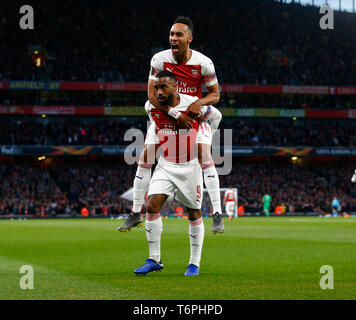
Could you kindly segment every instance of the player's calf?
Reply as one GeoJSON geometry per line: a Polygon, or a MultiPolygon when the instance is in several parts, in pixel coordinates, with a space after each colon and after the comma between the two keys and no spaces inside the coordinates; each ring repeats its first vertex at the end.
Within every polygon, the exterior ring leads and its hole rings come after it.
{"type": "Polygon", "coordinates": [[[155,156],[157,152],[159,145],[151,143],[147,144],[145,143],[144,149],[140,156],[140,158],[137,169],[135,175],[133,186],[133,204],[132,211],[128,217],[123,224],[123,225],[118,228],[119,231],[130,231],[130,229],[134,227],[140,226],[144,223],[140,215],[142,208],[145,203],[145,195],[148,188],[151,177],[151,169],[153,164],[155,160],[155,156]]]}
{"type": "Polygon", "coordinates": [[[188,209],[189,225],[190,250],[190,257],[189,264],[186,271],[185,275],[199,275],[200,271],[199,269],[200,263],[203,244],[205,231],[204,226],[203,219],[201,216],[201,210],[188,209]]]}

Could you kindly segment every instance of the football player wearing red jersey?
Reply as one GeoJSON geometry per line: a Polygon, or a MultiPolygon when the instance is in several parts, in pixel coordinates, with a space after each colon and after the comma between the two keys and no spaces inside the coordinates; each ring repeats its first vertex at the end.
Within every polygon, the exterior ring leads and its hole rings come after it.
{"type": "MultiPolygon", "coordinates": [[[[149,248],[149,257],[144,265],[133,271],[137,274],[142,274],[163,269],[163,264],[161,260],[160,247],[161,236],[163,228],[160,212],[161,208],[168,197],[174,197],[187,207],[189,223],[190,253],[190,260],[185,275],[190,276],[197,276],[200,272],[200,264],[202,248],[204,237],[204,226],[201,212],[203,181],[202,172],[195,147],[199,125],[198,121],[193,122],[190,130],[180,130],[176,121],[151,104],[147,109],[151,114],[156,127],[156,131],[159,142],[164,152],[160,158],[152,176],[149,187],[147,200],[147,209],[145,225],[146,235],[149,248]]],[[[176,111],[182,113],[187,112],[188,107],[197,98],[187,95],[177,93],[177,83],[175,75],[168,71],[160,71],[154,83],[154,94],[159,104],[164,106],[169,105],[176,111]]]]}
{"type": "MultiPolygon", "coordinates": [[[[209,105],[216,104],[220,99],[219,87],[213,63],[209,58],[197,51],[189,48],[193,38],[193,25],[190,19],[186,17],[178,17],[171,28],[169,36],[170,49],[159,52],[152,57],[148,86],[148,96],[150,103],[165,114],[176,119],[179,127],[188,129],[192,127],[193,119],[199,117],[202,105],[209,105]],[[160,105],[154,93],[154,81],[157,73],[164,70],[172,72],[177,77],[177,92],[198,97],[188,108],[187,114],[176,112],[169,106],[160,105]],[[204,98],[202,95],[203,82],[207,86],[208,93],[204,98]]],[[[220,194],[219,179],[211,154],[211,147],[212,135],[211,130],[206,123],[200,125],[197,138],[199,162],[203,171],[205,185],[208,191],[213,207],[213,222],[212,229],[213,233],[224,233],[224,226],[222,215],[220,194]]],[[[145,147],[140,159],[134,181],[133,202],[132,212],[122,226],[117,229],[121,231],[126,231],[143,223],[140,217],[140,213],[145,202],[144,197],[150,181],[152,164],[153,165],[158,144],[147,143],[148,138],[154,134],[153,126],[151,125],[146,136],[145,147]]]]}
{"type": "Polygon", "coordinates": [[[229,186],[229,189],[225,192],[224,197],[224,202],[226,214],[229,216],[229,220],[230,222],[233,218],[234,212],[235,212],[235,208],[237,205],[237,197],[236,193],[232,190],[232,186],[229,186]]]}

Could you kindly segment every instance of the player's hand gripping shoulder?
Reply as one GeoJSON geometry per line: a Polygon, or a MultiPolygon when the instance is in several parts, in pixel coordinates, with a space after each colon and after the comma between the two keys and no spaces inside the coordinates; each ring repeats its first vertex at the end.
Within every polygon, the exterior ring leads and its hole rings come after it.
{"type": "Polygon", "coordinates": [[[192,124],[196,121],[187,115],[182,113],[181,114],[177,120],[177,124],[179,129],[188,129],[188,130],[192,128],[192,124]]]}
{"type": "Polygon", "coordinates": [[[189,106],[187,109],[187,113],[190,117],[194,119],[198,117],[200,115],[202,104],[200,100],[198,99],[191,104],[189,106]]]}
{"type": "Polygon", "coordinates": [[[186,129],[188,130],[192,128],[192,125],[195,120],[190,117],[187,115],[182,113],[174,108],[172,108],[170,107],[167,114],[176,119],[177,123],[179,129],[186,129]]]}

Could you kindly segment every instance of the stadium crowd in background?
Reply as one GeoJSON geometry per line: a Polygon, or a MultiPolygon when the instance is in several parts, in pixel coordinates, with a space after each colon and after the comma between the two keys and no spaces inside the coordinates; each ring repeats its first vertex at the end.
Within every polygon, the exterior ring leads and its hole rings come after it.
{"type": "Polygon", "coordinates": [[[66,193],[69,202],[79,212],[81,208],[86,207],[92,213],[105,215],[104,209],[108,209],[110,214],[116,214],[127,213],[129,210],[129,202],[119,197],[120,195],[131,187],[132,183],[132,179],[131,170],[123,169],[123,167],[110,164],[101,164],[99,165],[64,165],[50,168],[50,173],[53,178],[61,189],[66,193]]]}
{"type": "Polygon", "coordinates": [[[0,214],[14,214],[42,216],[64,213],[65,207],[69,205],[66,196],[58,187],[46,169],[23,165],[9,166],[4,164],[0,166],[0,214]]]}
{"type": "MultiPolygon", "coordinates": [[[[48,96],[44,96],[39,92],[18,92],[14,93],[14,91],[2,90],[0,93],[0,105],[7,106],[62,106],[89,107],[93,106],[100,107],[109,107],[132,106],[139,107],[144,105],[147,100],[147,96],[141,92],[129,95],[122,93],[117,93],[111,94],[106,91],[101,92],[95,91],[91,91],[86,95],[78,96],[69,91],[61,91],[61,97],[56,97],[56,93],[50,92],[48,96]]],[[[232,94],[221,92],[221,99],[216,106],[220,108],[264,108],[295,109],[334,109],[339,110],[344,109],[352,109],[356,104],[355,97],[348,95],[341,95],[337,96],[329,95],[320,95],[300,94],[296,95],[250,94],[232,94]]]]}
{"type": "Polygon", "coordinates": [[[69,167],[53,168],[51,170],[30,166],[9,166],[3,164],[0,168],[0,176],[2,183],[0,187],[0,214],[5,215],[11,214],[18,215],[33,215],[37,217],[43,217],[61,215],[72,215],[80,213],[83,208],[87,208],[91,215],[103,215],[101,216],[116,215],[129,212],[129,202],[119,197],[123,190],[128,187],[129,176],[123,181],[123,175],[126,171],[118,173],[118,168],[114,169],[107,167],[96,166],[95,169],[87,165],[84,169],[79,166],[73,169],[73,165],[69,167]],[[62,169],[66,169],[64,175],[62,169]],[[116,177],[120,173],[120,178],[116,177]]]}
{"type": "Polygon", "coordinates": [[[261,120],[243,119],[239,118],[234,120],[231,118],[221,122],[220,129],[232,129],[232,134],[233,138],[232,143],[236,146],[308,146],[313,147],[328,146],[332,147],[347,146],[352,147],[356,146],[356,127],[354,121],[337,121],[329,119],[325,120],[314,120],[308,119],[304,120],[278,119],[261,120]]]}
{"type": "Polygon", "coordinates": [[[260,164],[247,164],[235,165],[232,174],[225,176],[221,176],[222,185],[234,184],[240,190],[239,195],[239,204],[244,204],[246,212],[256,212],[261,211],[261,198],[267,191],[272,197],[271,210],[274,211],[275,207],[283,205],[287,206],[287,212],[319,212],[321,215],[330,211],[330,205],[333,195],[336,195],[342,204],[343,211],[355,210],[351,195],[351,183],[347,182],[348,173],[352,171],[352,165],[322,164],[306,167],[295,165],[279,163],[262,163],[260,164]]]}
{"type": "MultiPolygon", "coordinates": [[[[134,171],[131,166],[120,164],[115,165],[102,163],[103,164],[79,164],[51,166],[47,169],[25,165],[0,165],[0,176],[2,183],[0,187],[0,214],[25,214],[26,210],[29,215],[44,216],[51,216],[65,214],[70,215],[79,214],[83,207],[87,208],[90,215],[105,216],[109,215],[129,214],[131,203],[119,197],[132,186],[132,179],[134,171]]],[[[267,192],[272,196],[271,213],[275,210],[276,206],[286,206],[286,212],[316,212],[320,214],[330,213],[331,202],[334,195],[339,199],[341,206],[341,212],[356,212],[355,203],[352,203],[350,175],[354,170],[354,164],[342,164],[338,163],[304,167],[293,164],[277,163],[238,163],[233,165],[232,174],[225,176],[220,176],[221,187],[232,185],[239,190],[238,200],[239,205],[243,205],[246,213],[258,213],[263,216],[263,205],[261,201],[262,196],[267,192]]],[[[179,204],[174,201],[166,204],[162,210],[162,216],[171,215],[179,204]]],[[[207,194],[205,192],[202,209],[203,216],[210,216],[212,212],[207,194]]]]}
{"type": "MultiPolygon", "coordinates": [[[[147,119],[143,117],[132,121],[113,119],[86,120],[77,118],[40,119],[16,117],[16,118],[0,119],[0,144],[5,145],[80,145],[125,145],[124,137],[126,130],[133,128],[140,129],[145,135],[147,128],[147,119]]],[[[318,147],[322,146],[339,147],[356,147],[356,127],[353,120],[301,120],[295,121],[288,119],[261,119],[223,118],[220,124],[220,130],[232,129],[233,145],[238,146],[303,146],[318,147]]],[[[223,133],[220,138],[223,139],[223,133]]]]}
{"type": "MultiPolygon", "coordinates": [[[[186,14],[193,20],[197,34],[205,34],[195,38],[193,49],[203,52],[214,61],[220,83],[271,84],[308,85],[354,85],[356,81],[356,72],[346,72],[355,69],[356,38],[353,18],[351,13],[335,12],[335,29],[331,32],[325,32],[320,28],[315,27],[320,19],[319,8],[295,4],[286,4],[274,1],[225,1],[223,6],[216,0],[195,3],[182,0],[181,4],[186,14]],[[233,41],[228,41],[220,34],[219,30],[228,35],[234,35],[233,41]]],[[[149,66],[149,57],[154,53],[167,47],[169,25],[176,15],[176,7],[161,1],[140,4],[115,2],[115,4],[102,2],[93,4],[72,0],[65,6],[56,6],[50,2],[36,7],[36,28],[30,34],[13,28],[18,22],[18,12],[11,1],[4,1],[2,7],[8,14],[0,20],[0,36],[2,40],[0,46],[0,80],[35,80],[114,81],[141,82],[146,79],[149,66]],[[45,58],[45,65],[41,68],[36,68],[29,55],[28,47],[32,45],[42,46],[45,58]]]]}
{"type": "MultiPolygon", "coordinates": [[[[150,56],[167,47],[168,32],[171,22],[176,16],[176,8],[163,1],[151,2],[137,6],[131,2],[110,4],[69,0],[67,6],[58,6],[50,2],[36,6],[36,30],[24,32],[18,28],[18,8],[9,0],[3,0],[1,6],[5,14],[0,19],[0,81],[23,80],[42,80],[146,82],[150,56]],[[34,47],[42,51],[45,58],[41,67],[36,67],[30,55],[34,47]]],[[[181,4],[194,23],[197,36],[194,40],[192,48],[205,53],[214,61],[219,83],[354,86],[356,82],[356,39],[353,15],[345,12],[335,12],[335,29],[331,32],[325,32],[316,26],[321,16],[318,8],[270,1],[226,1],[222,7],[217,0],[208,0],[199,4],[182,0],[181,4]],[[233,41],[220,35],[233,35],[233,41]]],[[[133,166],[100,164],[90,165],[84,163],[45,168],[28,165],[0,164],[0,215],[23,214],[42,216],[71,215],[80,213],[84,207],[90,215],[117,215],[130,212],[131,204],[119,196],[132,186],[133,166]]],[[[246,213],[263,213],[262,196],[267,192],[272,196],[271,211],[278,207],[285,207],[287,212],[307,212],[330,213],[332,197],[336,195],[344,212],[356,211],[352,198],[350,175],[355,165],[335,164],[302,166],[277,163],[242,163],[235,164],[230,175],[221,177],[221,187],[232,185],[239,190],[239,204],[243,205],[246,213]]],[[[125,131],[132,127],[146,131],[146,119],[133,120],[60,118],[2,117],[0,121],[0,145],[121,145],[125,131]]],[[[225,117],[220,125],[221,129],[232,128],[234,146],[356,146],[354,121],[339,120],[239,119],[225,117]]],[[[142,92],[133,94],[105,92],[57,92],[0,90],[0,104],[10,106],[17,105],[142,106],[148,98],[142,92]]],[[[217,107],[252,108],[283,108],[352,109],[355,105],[351,96],[267,94],[223,94],[217,107]]],[[[178,204],[170,201],[162,210],[162,216],[173,213],[178,204]]],[[[211,214],[210,201],[205,194],[202,210],[205,217],[211,214]]]]}
{"type": "Polygon", "coordinates": [[[141,129],[144,132],[146,132],[147,126],[147,119],[142,119],[131,124],[125,121],[109,120],[97,120],[87,121],[77,118],[68,119],[64,118],[57,119],[50,121],[39,119],[21,118],[20,117],[9,119],[0,119],[0,144],[7,145],[117,145],[124,144],[124,135],[127,130],[131,128],[141,129]]]}

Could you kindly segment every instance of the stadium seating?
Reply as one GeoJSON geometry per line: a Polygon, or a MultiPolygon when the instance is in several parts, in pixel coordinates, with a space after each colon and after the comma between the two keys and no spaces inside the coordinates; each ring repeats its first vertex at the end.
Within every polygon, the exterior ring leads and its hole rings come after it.
{"type": "MultiPolygon", "coordinates": [[[[279,84],[304,85],[354,85],[356,81],[355,64],[355,30],[351,13],[335,12],[335,23],[337,27],[331,33],[315,27],[321,16],[318,8],[296,4],[288,4],[272,1],[255,1],[251,2],[231,0],[225,1],[223,6],[217,1],[212,0],[196,3],[183,0],[181,6],[192,19],[195,26],[195,37],[191,47],[203,52],[214,60],[220,83],[279,84]],[[222,35],[234,35],[230,39],[222,35]]],[[[43,3],[36,7],[37,26],[33,32],[27,33],[13,27],[17,24],[18,15],[11,1],[3,1],[2,9],[13,14],[1,21],[0,36],[2,40],[0,46],[0,80],[37,80],[42,79],[84,81],[126,81],[143,82],[147,79],[151,54],[168,46],[168,30],[177,13],[175,7],[161,1],[153,3],[130,4],[117,2],[109,4],[105,2],[81,5],[74,1],[70,0],[67,6],[55,6],[51,3],[43,3]],[[46,62],[44,68],[36,68],[27,51],[30,45],[41,46],[46,56],[46,62]],[[33,33],[37,41],[33,44],[33,33]]]]}
{"type": "MultiPolygon", "coordinates": [[[[117,215],[130,212],[130,203],[119,196],[131,187],[136,167],[123,164],[95,164],[86,162],[79,164],[66,164],[54,166],[47,168],[34,168],[28,165],[1,165],[0,177],[3,182],[0,186],[0,215],[25,214],[39,216],[73,215],[79,212],[84,206],[88,208],[91,216],[117,215]],[[109,209],[106,214],[105,208],[109,209]]],[[[314,213],[323,214],[330,213],[332,195],[336,195],[341,203],[343,212],[355,212],[356,208],[351,196],[351,184],[348,177],[355,167],[351,164],[345,163],[324,164],[312,165],[308,167],[301,167],[295,164],[285,163],[252,163],[245,161],[234,164],[231,175],[220,175],[220,182],[222,186],[232,185],[239,189],[239,203],[244,205],[247,214],[262,214],[262,194],[268,191],[272,196],[272,210],[276,206],[284,204],[287,208],[287,213],[314,213]]],[[[173,214],[177,202],[168,202],[162,210],[162,215],[173,214]]],[[[204,198],[203,215],[210,215],[212,211],[207,193],[204,198]]]]}
{"type": "MultiPolygon", "coordinates": [[[[37,152],[32,152],[24,162],[12,152],[19,146],[80,146],[84,147],[125,145],[124,134],[129,128],[137,128],[145,132],[147,117],[141,115],[129,118],[109,113],[110,117],[82,116],[54,116],[38,113],[26,116],[28,109],[40,106],[98,107],[102,109],[113,106],[142,107],[147,98],[145,90],[138,92],[99,90],[6,90],[1,84],[13,80],[36,81],[93,81],[97,85],[106,82],[147,83],[150,59],[154,53],[168,47],[168,30],[177,13],[175,7],[164,1],[132,3],[95,3],[67,0],[65,5],[56,5],[50,2],[36,6],[36,29],[25,32],[17,27],[19,14],[12,1],[4,0],[0,7],[7,14],[0,18],[0,147],[4,147],[0,161],[0,216],[12,214],[25,214],[39,216],[74,215],[86,206],[90,215],[115,215],[130,212],[130,203],[118,196],[131,187],[136,167],[122,163],[122,154],[116,163],[108,163],[107,158],[101,158],[94,164],[79,152],[75,161],[65,159],[53,164],[37,161],[37,152]],[[32,58],[33,48],[38,48],[45,58],[38,68],[32,58]]],[[[263,1],[225,0],[223,7],[218,0],[207,0],[201,3],[183,0],[179,3],[194,23],[194,39],[192,47],[213,59],[220,85],[231,84],[309,86],[356,86],[356,33],[352,13],[335,12],[335,28],[331,33],[315,27],[320,18],[319,8],[275,1],[263,1]]],[[[218,107],[228,109],[219,128],[232,129],[233,147],[343,147],[354,148],[356,144],[356,129],[353,111],[356,101],[353,94],[333,95],[334,91],[321,94],[257,93],[234,92],[222,92],[218,107]],[[322,119],[312,116],[301,118],[270,116],[269,111],[282,109],[306,112],[315,109],[332,113],[322,119]],[[265,116],[249,118],[235,113],[246,108],[267,108],[265,116]],[[341,111],[344,115],[338,119],[333,111],[341,111]]],[[[276,157],[264,157],[262,163],[255,163],[255,159],[234,157],[234,165],[231,174],[220,178],[221,187],[231,184],[239,189],[239,202],[246,207],[246,215],[261,213],[261,195],[268,190],[272,196],[272,206],[287,205],[287,212],[314,212],[322,214],[329,211],[332,195],[337,195],[345,211],[355,211],[350,180],[354,167],[353,158],[346,158],[322,165],[308,157],[303,165],[291,163],[286,155],[283,162],[276,161],[276,157]]],[[[204,215],[211,214],[210,201],[205,196],[203,210],[204,215]]],[[[162,216],[174,212],[174,201],[163,208],[162,216]]]]}
{"type": "MultiPolygon", "coordinates": [[[[26,118],[20,116],[0,120],[0,145],[53,145],[57,146],[68,145],[126,145],[124,138],[125,131],[131,128],[141,129],[144,134],[146,133],[147,118],[141,117],[131,121],[116,119],[93,119],[87,120],[76,117],[68,118],[63,117],[54,119],[26,118]]],[[[224,118],[219,129],[232,129],[233,145],[238,146],[297,146],[320,147],[324,146],[331,147],[356,147],[356,126],[354,120],[311,120],[305,119],[296,121],[288,119],[248,119],[224,118]]]]}

